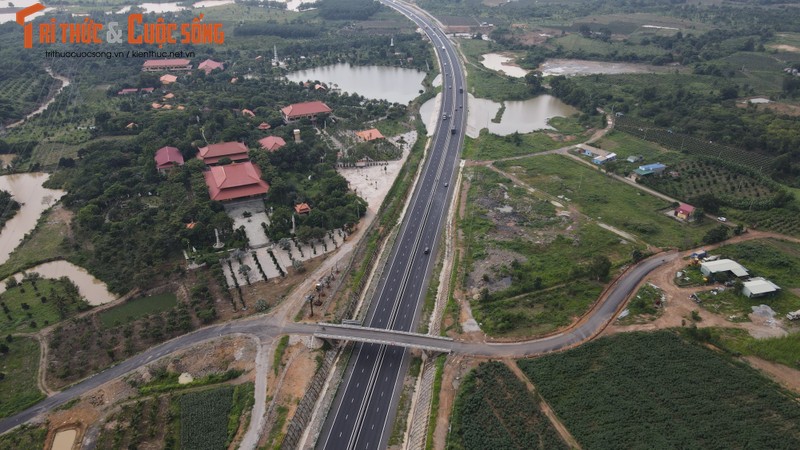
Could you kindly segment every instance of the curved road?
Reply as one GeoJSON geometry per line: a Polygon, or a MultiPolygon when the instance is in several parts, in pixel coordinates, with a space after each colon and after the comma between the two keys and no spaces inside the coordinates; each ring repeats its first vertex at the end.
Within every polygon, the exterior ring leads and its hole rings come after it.
{"type": "MultiPolygon", "coordinates": [[[[330,328],[323,330],[322,325],[310,324],[288,324],[284,326],[276,326],[277,318],[268,316],[254,318],[208,327],[161,344],[82,381],[13,416],[0,420],[0,434],[5,432],[119,377],[126,375],[144,365],[175,352],[189,348],[211,339],[238,334],[247,334],[267,338],[288,334],[310,335],[334,332],[330,328]]],[[[524,357],[556,351],[579,344],[597,333],[614,318],[614,314],[642,279],[659,266],[678,257],[677,253],[649,258],[632,268],[616,282],[606,297],[580,324],[563,333],[532,341],[509,343],[472,343],[453,341],[448,344],[453,351],[460,354],[491,357],[524,357]]],[[[399,339],[395,334],[388,337],[411,344],[431,344],[424,336],[410,336],[399,339]]],[[[352,334],[364,338],[387,339],[386,335],[375,331],[359,333],[355,329],[352,334]]],[[[435,346],[445,346],[440,340],[435,340],[435,346]]],[[[345,338],[348,333],[341,333],[345,338]]]]}

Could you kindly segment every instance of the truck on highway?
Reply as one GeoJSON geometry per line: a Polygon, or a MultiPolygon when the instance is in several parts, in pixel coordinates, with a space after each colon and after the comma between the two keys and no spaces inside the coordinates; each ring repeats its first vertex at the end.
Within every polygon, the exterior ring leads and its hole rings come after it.
{"type": "Polygon", "coordinates": [[[455,135],[457,130],[454,126],[452,129],[451,127],[451,134],[454,135],[455,135]]]}

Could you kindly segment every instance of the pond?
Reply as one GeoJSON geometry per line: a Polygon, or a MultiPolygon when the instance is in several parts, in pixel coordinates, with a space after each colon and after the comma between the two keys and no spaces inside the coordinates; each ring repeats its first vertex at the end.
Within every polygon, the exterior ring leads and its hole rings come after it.
{"type": "Polygon", "coordinates": [[[73,448],[75,440],[77,436],[77,430],[73,428],[71,429],[61,430],[56,433],[54,437],[50,448],[53,450],[70,450],[73,448]]]}
{"type": "Polygon", "coordinates": [[[0,232],[0,264],[5,263],[14,249],[20,244],[25,234],[33,230],[42,213],[57,202],[65,193],[65,191],[49,189],[43,187],[44,182],[49,178],[49,174],[43,173],[22,173],[0,176],[0,190],[8,191],[21,206],[12,219],[8,220],[0,232]]]}
{"type": "Polygon", "coordinates": [[[515,58],[496,53],[483,54],[481,64],[490,69],[497,71],[502,72],[511,77],[523,78],[529,72],[513,63],[515,58]]]}
{"type": "Polygon", "coordinates": [[[675,66],[657,66],[645,64],[639,64],[619,62],[610,62],[594,61],[571,59],[548,59],[537,69],[545,76],[554,76],[559,75],[570,76],[574,76],[598,74],[617,74],[640,73],[667,73],[675,70],[675,66]]]}
{"type": "Polygon", "coordinates": [[[289,73],[286,77],[291,81],[299,82],[310,81],[320,81],[332,88],[337,88],[343,92],[356,93],[370,99],[382,99],[397,103],[406,104],[421,94],[418,92],[423,89],[424,72],[412,69],[381,66],[353,66],[347,63],[340,63],[331,65],[289,73]]]}
{"type": "MultiPolygon", "coordinates": [[[[468,99],[468,116],[466,133],[468,137],[477,138],[481,129],[486,128],[492,133],[502,136],[506,136],[515,132],[526,133],[544,129],[553,129],[548,124],[549,119],[556,117],[568,117],[578,112],[576,109],[564,103],[552,95],[542,95],[522,101],[505,101],[506,108],[499,123],[492,122],[500,108],[501,104],[488,99],[476,98],[469,94],[468,99]]],[[[426,125],[432,123],[435,108],[436,100],[432,99],[423,104],[420,109],[421,117],[426,125]]]]}
{"type": "MultiPolygon", "coordinates": [[[[85,298],[89,304],[94,306],[108,303],[116,298],[113,294],[109,292],[105,284],[91,275],[88,271],[67,261],[61,260],[46,262],[26,270],[27,273],[35,272],[44,278],[53,279],[57,279],[63,276],[67,277],[77,286],[81,296],[85,298]]],[[[0,281],[0,295],[7,289],[5,283],[10,277],[0,281]]],[[[17,281],[22,280],[24,274],[19,273],[12,275],[17,281]]]]}

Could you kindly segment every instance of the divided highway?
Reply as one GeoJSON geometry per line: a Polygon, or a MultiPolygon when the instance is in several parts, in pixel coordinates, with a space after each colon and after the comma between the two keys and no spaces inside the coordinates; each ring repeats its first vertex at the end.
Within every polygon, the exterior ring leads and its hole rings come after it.
{"type": "MultiPolygon", "coordinates": [[[[441,116],[418,181],[383,275],[371,302],[365,325],[372,328],[385,328],[410,332],[417,322],[432,269],[437,246],[448,208],[466,121],[466,99],[465,78],[456,52],[452,44],[431,19],[403,3],[383,0],[384,4],[397,10],[415,22],[426,34],[435,48],[442,73],[442,89],[441,116]]],[[[375,344],[357,344],[334,402],[317,443],[317,449],[367,449],[386,448],[403,380],[410,360],[407,350],[401,347],[375,344]]]]}

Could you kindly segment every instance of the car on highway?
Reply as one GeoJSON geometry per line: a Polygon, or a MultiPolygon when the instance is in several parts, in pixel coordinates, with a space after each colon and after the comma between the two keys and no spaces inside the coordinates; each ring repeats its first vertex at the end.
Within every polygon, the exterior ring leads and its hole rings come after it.
{"type": "Polygon", "coordinates": [[[444,185],[444,187],[448,187],[449,185],[449,183],[445,182],[444,185]]]}
{"type": "Polygon", "coordinates": [[[430,250],[429,247],[425,247],[424,250],[424,254],[427,254],[425,255],[429,254],[430,250]]]}
{"type": "Polygon", "coordinates": [[[448,119],[448,115],[447,114],[443,114],[442,119],[442,120],[446,120],[448,119]]]}

